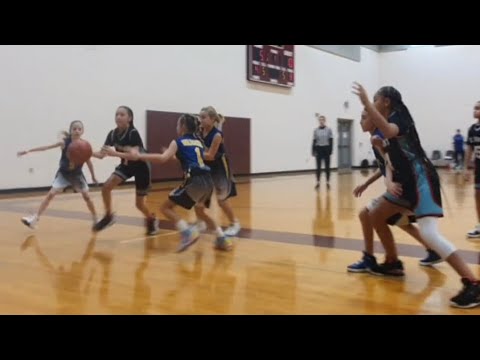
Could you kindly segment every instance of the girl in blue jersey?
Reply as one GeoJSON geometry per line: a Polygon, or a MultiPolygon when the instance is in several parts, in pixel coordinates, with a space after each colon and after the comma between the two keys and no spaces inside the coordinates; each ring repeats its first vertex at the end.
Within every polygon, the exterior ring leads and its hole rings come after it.
{"type": "MultiPolygon", "coordinates": [[[[24,151],[20,151],[17,155],[20,157],[32,152],[37,152],[57,148],[61,148],[61,154],[60,165],[51,189],[35,214],[21,218],[22,223],[34,230],[42,214],[48,207],[53,198],[67,187],[72,186],[76,191],[81,193],[92,216],[95,225],[97,217],[95,207],[89,195],[89,187],[82,170],[84,164],[77,166],[69,161],[67,154],[68,148],[73,141],[80,139],[84,132],[84,124],[79,120],[71,122],[68,132],[63,132],[63,139],[55,144],[39,147],[24,151]]],[[[93,182],[97,183],[92,162],[88,159],[87,165],[91,174],[93,182]]]]}
{"type": "Polygon", "coordinates": [[[178,138],[172,141],[167,149],[161,154],[146,154],[134,149],[129,153],[118,153],[114,155],[129,160],[163,163],[175,157],[180,161],[184,174],[184,183],[169,194],[169,199],[165,201],[161,208],[163,214],[176,225],[182,236],[177,252],[182,252],[195,243],[199,237],[199,233],[195,226],[190,227],[173,209],[178,205],[188,210],[194,207],[197,218],[206,222],[209,230],[215,230],[217,237],[214,248],[227,251],[232,248],[232,241],[226,238],[222,230],[206,212],[204,208],[209,207],[214,185],[210,173],[210,168],[205,164],[203,155],[204,147],[202,142],[196,137],[197,127],[197,121],[195,117],[185,113],[178,119],[177,128],[178,138]]]}
{"type": "Polygon", "coordinates": [[[381,240],[386,252],[386,261],[375,269],[375,273],[382,274],[399,269],[403,270],[403,265],[397,256],[392,233],[384,219],[399,212],[404,213],[411,210],[416,216],[422,238],[428,246],[439,254],[462,278],[463,288],[456,296],[450,299],[451,306],[463,308],[470,308],[480,305],[480,283],[452,244],[439,233],[437,218],[444,216],[441,201],[439,177],[433,165],[426,155],[421,143],[412,117],[408,109],[403,102],[401,94],[394,87],[383,87],[376,93],[373,104],[369,99],[365,89],[359,84],[354,84],[354,91],[359,97],[370,116],[373,123],[385,136],[385,150],[388,154],[386,167],[392,177],[393,181],[401,186],[401,195],[397,196],[387,193],[372,214],[373,224],[376,231],[381,240]]]}
{"type": "Polygon", "coordinates": [[[230,226],[225,231],[226,236],[236,236],[241,229],[240,221],[235,216],[228,199],[237,195],[236,185],[229,165],[229,161],[226,153],[223,134],[220,129],[225,119],[211,106],[201,108],[200,119],[202,131],[202,139],[205,145],[204,157],[206,165],[210,167],[216,195],[219,205],[230,222],[230,226]]]}

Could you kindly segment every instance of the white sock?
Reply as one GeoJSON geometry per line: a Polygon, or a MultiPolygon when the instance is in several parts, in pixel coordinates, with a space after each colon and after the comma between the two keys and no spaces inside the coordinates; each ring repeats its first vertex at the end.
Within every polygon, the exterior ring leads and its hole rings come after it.
{"type": "Polygon", "coordinates": [[[217,236],[219,237],[223,237],[225,236],[223,231],[221,227],[217,227],[216,232],[217,236]]]}
{"type": "Polygon", "coordinates": [[[186,221],[185,220],[181,220],[176,223],[176,225],[177,229],[181,232],[182,232],[186,231],[189,227],[186,221]]]}

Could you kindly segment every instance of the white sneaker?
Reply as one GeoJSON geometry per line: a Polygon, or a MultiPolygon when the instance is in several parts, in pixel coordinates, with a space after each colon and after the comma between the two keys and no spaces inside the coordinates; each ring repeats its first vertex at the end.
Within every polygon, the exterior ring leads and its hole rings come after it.
{"type": "Polygon", "coordinates": [[[32,215],[30,216],[24,217],[21,219],[22,223],[32,229],[35,229],[39,219],[38,219],[37,215],[32,215]]]}
{"type": "Polygon", "coordinates": [[[241,229],[241,226],[239,222],[235,222],[235,223],[225,230],[225,235],[231,237],[237,236],[241,229]]]}
{"type": "Polygon", "coordinates": [[[178,253],[182,252],[186,250],[196,242],[197,242],[200,236],[200,234],[197,229],[196,226],[193,226],[182,232],[181,233],[181,240],[179,245],[176,251],[178,253]]]}
{"type": "Polygon", "coordinates": [[[476,229],[473,230],[467,233],[467,237],[470,238],[480,238],[480,226],[477,226],[476,229]]]}
{"type": "Polygon", "coordinates": [[[203,233],[203,232],[207,231],[207,226],[206,222],[202,221],[198,221],[195,225],[197,231],[201,233],[203,233]]]}

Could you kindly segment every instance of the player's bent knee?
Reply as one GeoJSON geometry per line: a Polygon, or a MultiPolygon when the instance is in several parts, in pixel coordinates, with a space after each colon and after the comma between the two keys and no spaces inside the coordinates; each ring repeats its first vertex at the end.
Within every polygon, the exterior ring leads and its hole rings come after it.
{"type": "Polygon", "coordinates": [[[437,219],[429,217],[425,218],[418,219],[420,234],[425,243],[440,256],[444,259],[448,258],[452,254],[457,250],[454,245],[444,237],[441,234],[438,229],[437,223],[437,219]]]}

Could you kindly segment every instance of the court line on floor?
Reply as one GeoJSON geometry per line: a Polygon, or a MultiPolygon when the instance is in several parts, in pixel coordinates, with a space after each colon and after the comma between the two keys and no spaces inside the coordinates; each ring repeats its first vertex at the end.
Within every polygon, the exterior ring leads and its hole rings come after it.
{"type": "MultiPolygon", "coordinates": [[[[364,250],[363,240],[357,239],[335,237],[311,234],[306,234],[276,231],[243,228],[236,238],[245,238],[253,240],[261,240],[289,244],[302,245],[343,250],[359,251],[360,252],[364,250]]],[[[83,211],[49,209],[44,216],[48,216],[67,219],[91,221],[91,215],[83,211]]],[[[403,244],[396,244],[400,255],[416,258],[422,258],[426,256],[426,251],[421,245],[403,244]]],[[[144,227],[144,218],[123,215],[119,215],[116,218],[116,224],[144,227]]],[[[480,264],[480,252],[472,250],[459,250],[466,262],[470,264],[480,264]]],[[[25,214],[26,208],[9,204],[7,208],[0,206],[0,210],[10,212],[25,214]]],[[[167,230],[176,231],[174,226],[170,221],[160,220],[159,225],[161,230],[167,230]]],[[[384,251],[380,243],[376,240],[375,245],[375,252],[384,254],[384,251]]],[[[19,220],[19,227],[21,225],[19,220]]]]}
{"type": "Polygon", "coordinates": [[[144,236],[131,239],[123,240],[119,242],[120,244],[133,243],[131,242],[145,241],[145,239],[152,238],[156,238],[165,236],[169,236],[173,235],[178,234],[178,231],[169,231],[171,232],[162,233],[152,236],[144,236]]]}

